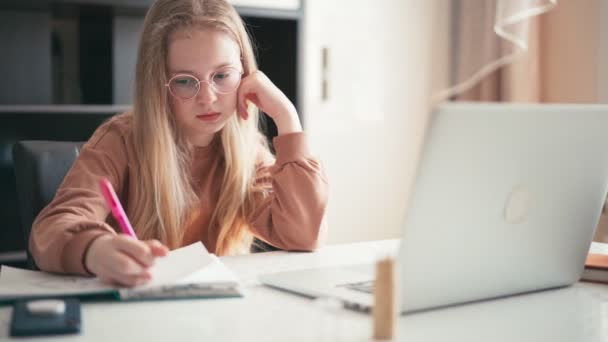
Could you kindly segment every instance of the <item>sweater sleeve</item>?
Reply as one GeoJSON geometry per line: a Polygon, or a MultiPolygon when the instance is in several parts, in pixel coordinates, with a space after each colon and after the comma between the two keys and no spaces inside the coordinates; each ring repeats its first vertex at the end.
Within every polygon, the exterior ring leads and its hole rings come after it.
{"type": "Polygon", "coordinates": [[[65,177],[54,198],[39,214],[33,224],[29,241],[29,248],[39,268],[44,271],[85,275],[89,274],[85,266],[84,259],[88,248],[95,239],[101,235],[115,233],[114,229],[106,223],[109,212],[99,189],[99,179],[105,176],[112,184],[122,201],[124,189],[124,182],[127,172],[127,163],[125,139],[111,119],[100,127],[83,147],[77,159],[65,177]]]}
{"type": "Polygon", "coordinates": [[[276,151],[276,160],[273,164],[272,157],[268,157],[258,169],[256,181],[260,186],[267,189],[268,194],[255,210],[251,224],[252,232],[259,238],[276,247],[287,250],[295,250],[310,251],[318,247],[326,232],[324,221],[324,217],[328,196],[328,184],[320,162],[310,154],[304,133],[293,133],[275,137],[273,141],[276,151]]]}

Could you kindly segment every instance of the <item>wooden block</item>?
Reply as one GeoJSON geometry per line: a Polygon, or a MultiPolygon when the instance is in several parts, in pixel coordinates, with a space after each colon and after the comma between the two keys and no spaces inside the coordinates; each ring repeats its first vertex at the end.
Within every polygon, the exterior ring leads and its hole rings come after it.
{"type": "Polygon", "coordinates": [[[377,262],[376,269],[376,279],[374,285],[374,304],[372,309],[374,330],[374,334],[373,338],[379,340],[384,340],[393,339],[395,334],[395,330],[398,313],[398,308],[396,286],[397,280],[394,260],[390,258],[386,258],[377,262]]]}

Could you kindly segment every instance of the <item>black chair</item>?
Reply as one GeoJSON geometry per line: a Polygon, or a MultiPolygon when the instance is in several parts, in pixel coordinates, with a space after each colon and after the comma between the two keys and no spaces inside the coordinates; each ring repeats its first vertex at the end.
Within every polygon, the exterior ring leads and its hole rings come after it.
{"type": "Polygon", "coordinates": [[[14,108],[8,108],[0,109],[0,223],[0,263],[20,267],[26,267],[26,245],[24,245],[18,195],[12,151],[14,144],[19,141],[30,140],[61,141],[87,141],[99,125],[117,113],[128,110],[130,106],[120,106],[87,108],[87,106],[34,106],[30,108],[26,106],[14,106],[14,108]]]}
{"type": "MultiPolygon", "coordinates": [[[[78,156],[83,143],[79,142],[37,141],[19,141],[13,145],[13,155],[16,183],[18,191],[17,195],[19,204],[19,208],[25,246],[27,247],[32,224],[38,214],[53,198],[64,177],[78,156]]],[[[37,269],[28,247],[27,252],[27,266],[32,269],[37,269]]]]}
{"type": "MultiPolygon", "coordinates": [[[[78,156],[83,142],[34,141],[33,141],[19,141],[13,145],[13,156],[20,214],[25,244],[27,247],[32,224],[38,214],[53,198],[64,177],[78,156]]],[[[255,238],[251,248],[252,253],[271,251],[279,249],[255,238]]],[[[37,268],[28,248],[27,251],[27,266],[33,270],[37,268]]]]}

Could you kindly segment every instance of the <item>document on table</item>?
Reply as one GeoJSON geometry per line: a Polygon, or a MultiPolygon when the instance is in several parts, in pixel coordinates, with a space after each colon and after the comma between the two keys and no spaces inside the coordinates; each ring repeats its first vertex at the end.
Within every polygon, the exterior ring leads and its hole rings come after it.
{"type": "Polygon", "coordinates": [[[226,295],[234,294],[238,285],[238,280],[215,255],[209,254],[202,243],[198,242],[170,252],[167,256],[157,259],[155,265],[151,267],[152,280],[144,285],[132,288],[122,288],[105,284],[96,278],[63,275],[37,271],[26,270],[5,266],[0,269],[0,301],[13,300],[17,298],[90,295],[116,293],[123,299],[134,297],[145,299],[148,295],[152,298],[160,298],[186,296],[185,292],[176,293],[175,288],[182,289],[186,285],[190,285],[188,295],[193,297],[200,296],[213,296],[209,286],[218,285],[224,289],[229,288],[233,291],[221,294],[226,295]],[[192,286],[198,288],[200,292],[192,291],[192,286]]]}

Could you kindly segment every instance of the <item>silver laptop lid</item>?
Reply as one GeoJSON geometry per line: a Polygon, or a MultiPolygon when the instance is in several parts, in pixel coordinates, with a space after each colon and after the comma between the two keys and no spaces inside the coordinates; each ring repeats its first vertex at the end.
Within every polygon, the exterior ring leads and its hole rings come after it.
{"type": "Polygon", "coordinates": [[[442,105],[433,112],[406,220],[400,252],[401,292],[402,308],[408,311],[571,284],[578,280],[606,196],[608,180],[608,105],[552,105],[457,103],[442,105]]]}

